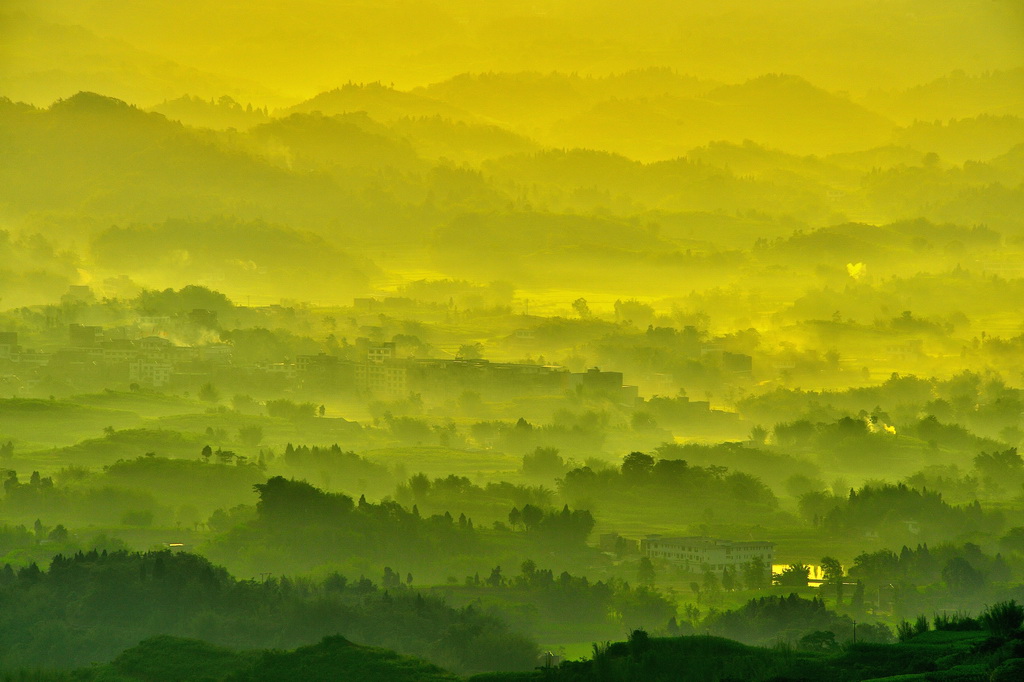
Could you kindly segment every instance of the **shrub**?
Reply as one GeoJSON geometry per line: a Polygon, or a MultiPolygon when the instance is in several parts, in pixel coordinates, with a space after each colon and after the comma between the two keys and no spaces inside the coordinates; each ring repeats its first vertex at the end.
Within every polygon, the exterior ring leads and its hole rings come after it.
{"type": "Polygon", "coordinates": [[[997,603],[991,606],[979,616],[979,620],[984,628],[990,631],[993,635],[1007,637],[1014,633],[1024,622],[1024,608],[1014,600],[1010,600],[997,603]]]}

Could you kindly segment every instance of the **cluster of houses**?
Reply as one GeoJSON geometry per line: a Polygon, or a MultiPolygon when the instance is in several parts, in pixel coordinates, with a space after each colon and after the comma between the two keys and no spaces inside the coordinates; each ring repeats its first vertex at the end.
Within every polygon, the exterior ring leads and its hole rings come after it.
{"type": "Polygon", "coordinates": [[[354,383],[360,390],[372,395],[399,397],[415,393],[441,398],[456,398],[468,390],[477,392],[484,398],[495,399],[524,396],[559,395],[568,390],[590,395],[600,394],[622,404],[633,404],[638,398],[638,387],[623,384],[623,373],[591,369],[581,373],[573,373],[560,366],[516,363],[500,363],[477,359],[403,359],[395,356],[395,343],[382,343],[370,347],[366,362],[353,363],[354,383]]]}
{"type": "Polygon", "coordinates": [[[47,352],[25,350],[19,345],[17,332],[0,332],[0,376],[30,388],[46,375],[57,376],[86,385],[92,383],[107,385],[136,385],[147,388],[190,387],[212,381],[276,377],[279,381],[319,387],[370,397],[393,399],[416,393],[438,399],[457,398],[469,390],[477,393],[484,399],[563,395],[566,391],[604,396],[628,406],[638,398],[637,386],[624,385],[622,373],[593,369],[575,374],[560,366],[495,362],[479,359],[418,359],[397,357],[395,343],[369,344],[365,357],[356,361],[329,354],[299,355],[293,360],[242,366],[235,362],[232,345],[225,343],[207,343],[200,345],[178,345],[161,336],[152,335],[134,339],[108,337],[100,326],[69,324],[66,346],[47,352]]]}
{"type": "Polygon", "coordinates": [[[0,332],[0,375],[20,380],[21,384],[30,387],[46,374],[55,375],[87,382],[123,383],[158,388],[184,378],[200,379],[211,375],[211,365],[225,366],[231,364],[232,350],[230,345],[221,343],[198,346],[180,346],[163,337],[148,336],[133,340],[122,338],[108,339],[100,326],[72,324],[68,326],[68,344],[49,353],[25,349],[19,346],[17,332],[0,332]]]}

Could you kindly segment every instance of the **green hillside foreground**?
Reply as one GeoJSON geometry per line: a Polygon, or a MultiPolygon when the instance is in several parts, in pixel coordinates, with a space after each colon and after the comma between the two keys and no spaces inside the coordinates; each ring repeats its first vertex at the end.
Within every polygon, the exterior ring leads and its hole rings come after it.
{"type": "MultiPolygon", "coordinates": [[[[769,648],[747,646],[729,639],[701,635],[667,638],[650,638],[642,631],[634,631],[628,641],[595,645],[593,658],[520,673],[484,673],[467,678],[471,682],[576,682],[688,680],[696,682],[757,681],[930,681],[959,682],[1020,680],[1024,667],[1024,638],[1020,631],[1002,638],[977,631],[931,631],[897,644],[853,644],[831,652],[799,650],[784,646],[769,648]]],[[[120,654],[110,663],[67,673],[42,673],[5,679],[78,680],[89,682],[183,682],[195,680],[233,682],[357,680],[364,682],[425,682],[466,680],[427,662],[383,649],[358,645],[340,636],[328,636],[318,643],[288,651],[272,650],[236,651],[193,639],[159,636],[145,640],[120,654]]]]}
{"type": "Polygon", "coordinates": [[[402,656],[389,650],[357,645],[340,636],[327,637],[318,643],[288,651],[267,650],[238,652],[196,640],[166,636],[159,636],[148,639],[125,651],[108,664],[75,671],[69,674],[39,675],[30,679],[51,680],[68,679],[99,682],[178,682],[226,680],[233,682],[284,682],[291,681],[314,682],[330,680],[358,680],[368,682],[429,682],[454,681],[460,678],[420,659],[402,656]]]}
{"type": "MultiPolygon", "coordinates": [[[[660,681],[723,682],[738,680],[747,682],[831,680],[836,682],[918,680],[960,682],[1021,680],[1024,673],[1024,637],[1019,630],[1008,637],[995,637],[979,631],[930,631],[896,644],[852,644],[829,651],[807,650],[813,643],[806,638],[799,650],[782,644],[772,648],[748,646],[729,639],[701,635],[667,638],[649,638],[644,631],[634,631],[628,641],[594,646],[595,656],[590,660],[564,662],[557,667],[529,673],[480,674],[469,678],[472,682],[523,682],[537,680],[548,682],[660,681]]],[[[818,633],[827,641],[829,633],[818,633]]]]}

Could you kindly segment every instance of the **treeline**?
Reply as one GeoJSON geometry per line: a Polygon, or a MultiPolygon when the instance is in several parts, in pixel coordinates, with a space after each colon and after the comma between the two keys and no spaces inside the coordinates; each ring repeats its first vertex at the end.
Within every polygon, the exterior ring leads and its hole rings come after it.
{"type": "Polygon", "coordinates": [[[17,673],[17,679],[26,682],[100,681],[115,679],[121,682],[139,682],[201,679],[211,681],[228,680],[232,682],[285,681],[304,682],[330,675],[370,682],[454,682],[460,678],[426,661],[397,654],[393,651],[356,644],[338,635],[326,636],[320,642],[289,651],[271,650],[237,651],[198,640],[163,635],[149,638],[126,650],[109,663],[69,672],[28,673],[24,671],[17,673]]]}
{"type": "Polygon", "coordinates": [[[830,492],[812,491],[801,496],[798,504],[801,515],[829,535],[835,537],[847,536],[851,533],[873,533],[887,540],[902,542],[907,539],[938,540],[949,538],[951,533],[969,537],[984,533],[999,532],[1004,522],[1000,511],[985,511],[976,500],[972,504],[953,506],[944,501],[941,493],[924,489],[917,489],[901,483],[897,484],[866,485],[858,490],[851,489],[848,496],[838,496],[830,492]]]}
{"type": "Polygon", "coordinates": [[[726,506],[737,517],[773,510],[778,506],[778,501],[772,490],[756,477],[718,465],[692,466],[682,459],[658,459],[643,452],[632,452],[624,457],[621,466],[596,471],[589,466],[579,467],[568,472],[559,482],[560,493],[567,499],[599,499],[607,505],[635,504],[639,501],[671,502],[684,510],[700,510],[710,506],[726,506]]]}
{"type": "Polygon", "coordinates": [[[502,523],[490,528],[479,526],[463,512],[422,515],[415,503],[410,509],[393,500],[371,503],[363,496],[357,501],[345,494],[324,492],[310,484],[277,476],[255,486],[258,496],[256,516],[211,539],[203,551],[214,560],[245,571],[303,572],[326,566],[347,567],[355,571],[377,570],[388,565],[427,575],[434,580],[444,580],[455,571],[460,573],[529,554],[531,549],[558,549],[567,557],[589,552],[585,542],[595,522],[586,510],[542,510],[543,522],[530,532],[514,532],[502,523]]]}
{"type": "MultiPolygon", "coordinates": [[[[878,432],[885,425],[895,425],[899,434],[911,435],[928,443],[933,442],[946,449],[991,448],[992,438],[1015,444],[1020,435],[1020,407],[1023,399],[1020,389],[1010,386],[995,372],[977,372],[968,370],[944,379],[894,373],[879,385],[850,388],[840,391],[810,391],[782,388],[766,393],[744,397],[737,402],[737,408],[744,417],[756,423],[783,425],[776,428],[777,443],[782,446],[805,447],[822,444],[815,439],[863,435],[865,429],[839,420],[846,416],[878,427],[865,426],[868,432],[878,432]]],[[[964,302],[965,310],[971,309],[970,300],[1006,300],[990,292],[973,292],[964,302]]],[[[986,340],[985,347],[1000,348],[1001,339],[986,340]]],[[[923,290],[917,293],[924,299],[935,299],[931,291],[923,290]]],[[[828,310],[844,307],[839,301],[826,304],[828,310]]],[[[915,319],[910,315],[905,322],[915,319]]],[[[957,287],[963,286],[957,278],[957,287]]]]}
{"type": "Polygon", "coordinates": [[[28,481],[21,481],[15,471],[7,471],[4,483],[5,494],[0,506],[5,518],[25,521],[42,520],[48,524],[74,519],[80,523],[108,526],[147,526],[155,524],[169,524],[173,518],[172,510],[159,504],[151,494],[108,485],[92,488],[71,488],[55,486],[52,477],[43,477],[37,472],[33,472],[28,481]]]}
{"type": "Polygon", "coordinates": [[[529,559],[521,563],[518,573],[503,570],[501,566],[495,566],[488,572],[465,577],[464,584],[433,588],[436,593],[443,596],[448,604],[472,603],[497,614],[517,630],[528,633],[542,641],[548,641],[570,631],[580,638],[601,638],[612,636],[626,626],[661,628],[676,617],[676,604],[670,597],[646,586],[632,586],[618,577],[592,581],[586,577],[539,567],[534,561],[529,559]]]}
{"type": "Polygon", "coordinates": [[[571,453],[589,453],[601,451],[605,443],[608,424],[608,415],[590,411],[581,415],[561,414],[560,423],[534,424],[524,418],[520,418],[516,421],[481,421],[470,425],[470,434],[478,444],[508,452],[520,452],[532,450],[538,447],[554,448],[571,453]]]}
{"type": "Polygon", "coordinates": [[[326,486],[339,487],[350,490],[383,491],[389,488],[393,483],[393,477],[386,467],[366,459],[350,451],[343,451],[337,443],[327,447],[301,445],[295,446],[288,442],[281,458],[288,468],[308,480],[322,480],[326,486]]]}
{"type": "Polygon", "coordinates": [[[395,491],[395,498],[404,504],[435,510],[443,510],[458,507],[472,513],[485,514],[501,521],[510,506],[521,507],[529,505],[548,509],[553,504],[554,492],[546,487],[516,484],[505,481],[489,482],[482,486],[472,483],[469,478],[452,474],[445,477],[437,477],[432,480],[422,472],[411,476],[407,483],[400,484],[395,491]]]}
{"type": "Polygon", "coordinates": [[[235,464],[198,459],[183,459],[160,457],[151,453],[128,460],[119,460],[98,472],[74,465],[63,468],[52,477],[33,472],[26,481],[13,470],[6,471],[3,484],[4,494],[0,508],[6,518],[30,522],[38,518],[47,524],[65,523],[72,518],[80,525],[119,526],[175,526],[196,527],[218,507],[231,506],[248,499],[254,484],[265,479],[263,468],[259,463],[237,460],[235,464]]]}
{"type": "MultiPolygon", "coordinates": [[[[812,644],[806,637],[813,632],[830,632],[832,637],[827,639],[835,649],[839,642],[852,641],[854,622],[849,616],[839,614],[826,608],[824,600],[816,597],[808,600],[793,593],[787,596],[769,596],[752,599],[738,609],[709,614],[699,625],[705,631],[749,644],[770,644],[781,641],[799,644],[805,647],[816,648],[824,643],[812,644]]],[[[882,623],[862,623],[857,624],[857,639],[862,642],[887,642],[893,639],[892,631],[882,623]]]]}
{"type": "Polygon", "coordinates": [[[144,638],[164,634],[201,639],[218,645],[242,648],[292,648],[333,634],[427,658],[458,671],[531,669],[536,661],[537,645],[511,632],[502,622],[471,607],[454,610],[440,600],[403,587],[379,588],[364,577],[354,582],[334,573],[321,580],[266,576],[261,580],[238,580],[200,556],[164,551],[141,553],[93,551],[54,558],[47,572],[32,564],[15,572],[9,565],[0,571],[0,593],[5,607],[0,614],[0,660],[5,671],[21,668],[72,668],[108,660],[144,638]]]}

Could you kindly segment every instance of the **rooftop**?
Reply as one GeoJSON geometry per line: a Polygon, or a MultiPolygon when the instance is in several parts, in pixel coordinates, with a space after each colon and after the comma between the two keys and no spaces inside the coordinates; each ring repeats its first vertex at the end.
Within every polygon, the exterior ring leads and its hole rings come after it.
{"type": "Polygon", "coordinates": [[[683,546],[723,547],[730,548],[762,547],[769,545],[774,546],[774,543],[766,541],[736,541],[714,538],[698,536],[678,537],[665,537],[658,535],[650,535],[645,539],[668,545],[683,546]]]}

